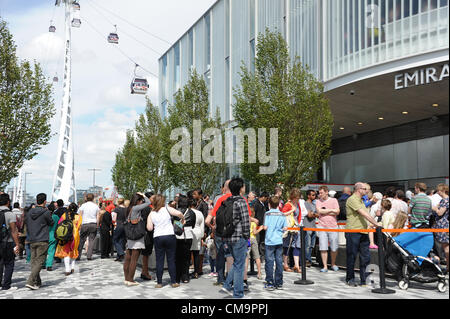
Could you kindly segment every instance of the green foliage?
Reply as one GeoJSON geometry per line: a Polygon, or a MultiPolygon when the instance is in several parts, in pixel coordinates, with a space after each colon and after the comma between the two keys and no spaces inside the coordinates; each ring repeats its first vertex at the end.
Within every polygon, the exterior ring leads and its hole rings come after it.
{"type": "Polygon", "coordinates": [[[132,130],[127,131],[126,141],[123,147],[117,152],[116,156],[116,160],[114,165],[112,169],[112,179],[120,194],[126,198],[131,199],[132,195],[137,192],[143,190],[138,188],[137,181],[138,179],[136,173],[139,173],[139,169],[136,164],[137,150],[134,134],[132,130]]]}
{"type": "Polygon", "coordinates": [[[164,124],[161,118],[158,108],[153,105],[148,99],[147,106],[144,114],[142,114],[137,122],[135,131],[137,136],[136,143],[136,165],[139,169],[136,175],[138,188],[142,190],[149,189],[156,193],[164,193],[170,186],[170,181],[167,172],[167,165],[164,159],[164,154],[166,143],[166,139],[164,133],[164,124]]]}
{"type": "MultiPolygon", "coordinates": [[[[241,166],[241,170],[245,178],[249,180],[258,188],[264,190],[272,190],[277,183],[283,183],[286,189],[303,186],[311,180],[325,159],[329,157],[333,123],[333,119],[328,103],[323,93],[323,85],[299,62],[297,57],[291,64],[286,42],[280,34],[266,30],[265,35],[260,35],[258,40],[257,56],[255,60],[255,75],[245,66],[241,66],[241,86],[235,90],[236,102],[233,109],[237,125],[243,129],[252,128],[277,128],[279,136],[278,149],[279,163],[277,173],[270,175],[263,175],[259,174],[260,163],[250,164],[246,161],[241,166]]],[[[267,154],[269,154],[268,148],[271,144],[267,143],[267,154]]]]}
{"type": "Polygon", "coordinates": [[[5,22],[0,19],[0,189],[6,186],[12,178],[16,177],[18,171],[23,165],[25,161],[30,160],[35,156],[42,146],[48,144],[52,135],[50,121],[55,113],[52,97],[51,84],[47,84],[41,68],[36,62],[33,66],[27,61],[19,61],[16,55],[16,46],[5,22]]]}
{"type": "MultiPolygon", "coordinates": [[[[191,190],[195,188],[202,188],[203,192],[209,194],[213,193],[219,183],[225,171],[226,167],[222,159],[221,163],[207,163],[203,160],[199,163],[195,163],[191,160],[194,158],[194,146],[193,125],[195,120],[201,121],[202,130],[209,128],[214,128],[221,129],[221,120],[218,112],[213,118],[209,111],[209,96],[205,81],[195,70],[191,74],[188,82],[182,89],[178,91],[175,97],[175,103],[169,106],[168,111],[169,115],[166,120],[167,132],[166,130],[167,142],[165,159],[172,185],[187,190],[191,190]],[[177,141],[171,141],[169,137],[172,130],[185,127],[191,135],[191,142],[190,155],[191,163],[182,163],[174,164],[170,158],[170,151],[177,141]]],[[[200,144],[202,151],[209,142],[203,139],[200,144]]],[[[224,153],[222,148],[222,155],[224,153]]]]}

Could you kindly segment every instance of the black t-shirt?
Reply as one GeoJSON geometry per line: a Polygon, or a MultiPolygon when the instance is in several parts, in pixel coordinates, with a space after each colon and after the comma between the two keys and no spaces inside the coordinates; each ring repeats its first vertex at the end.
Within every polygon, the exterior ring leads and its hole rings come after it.
{"type": "Polygon", "coordinates": [[[127,208],[123,207],[117,207],[112,211],[116,212],[117,215],[116,220],[116,225],[123,225],[126,219],[127,208]]]}

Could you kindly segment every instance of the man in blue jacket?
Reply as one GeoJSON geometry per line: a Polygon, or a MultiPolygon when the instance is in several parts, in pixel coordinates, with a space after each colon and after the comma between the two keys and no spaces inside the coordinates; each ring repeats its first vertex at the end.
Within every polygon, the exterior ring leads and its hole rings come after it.
{"type": "Polygon", "coordinates": [[[31,273],[27,282],[26,287],[32,290],[38,290],[42,284],[40,276],[40,271],[46,259],[47,251],[49,243],[49,226],[52,226],[54,222],[51,216],[51,212],[46,207],[46,194],[41,193],[36,196],[37,206],[29,211],[26,218],[28,239],[30,243],[31,255],[31,273]]]}

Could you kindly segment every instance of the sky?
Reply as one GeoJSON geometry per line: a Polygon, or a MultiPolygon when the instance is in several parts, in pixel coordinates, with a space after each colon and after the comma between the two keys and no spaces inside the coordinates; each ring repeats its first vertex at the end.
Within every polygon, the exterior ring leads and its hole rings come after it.
{"type": "MultiPolygon", "coordinates": [[[[144,111],[146,103],[144,95],[130,95],[130,85],[134,72],[134,61],[144,68],[137,71],[138,75],[143,75],[148,79],[150,86],[148,97],[153,104],[158,105],[158,71],[158,60],[164,52],[188,30],[212,5],[217,0],[135,0],[131,1],[115,0],[79,0],[81,24],[81,28],[72,28],[72,90],[73,132],[75,167],[75,183],[77,189],[87,189],[93,185],[93,173],[89,169],[101,169],[95,173],[96,186],[112,187],[111,169],[114,164],[116,152],[124,145],[127,130],[132,129],[139,115],[144,111]],[[106,38],[109,33],[115,31],[116,24],[119,37],[118,49],[107,42],[106,38]]],[[[25,163],[23,170],[30,173],[27,177],[26,192],[33,196],[42,192],[51,197],[52,186],[55,169],[62,94],[62,80],[64,72],[64,6],[58,7],[54,6],[55,0],[0,0],[0,17],[8,23],[8,27],[14,39],[19,59],[40,63],[49,82],[53,84],[53,96],[56,112],[51,124],[54,135],[49,144],[43,147],[35,158],[25,163]],[[56,29],[55,33],[48,32],[51,20],[56,29]],[[61,79],[58,83],[53,83],[52,78],[56,75],[61,79]]]]}

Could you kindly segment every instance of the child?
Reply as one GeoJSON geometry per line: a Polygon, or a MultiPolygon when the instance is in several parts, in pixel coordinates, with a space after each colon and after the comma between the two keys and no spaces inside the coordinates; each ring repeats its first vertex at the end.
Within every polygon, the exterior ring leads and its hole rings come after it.
{"type": "Polygon", "coordinates": [[[382,219],[381,223],[383,228],[388,229],[390,225],[394,223],[395,217],[396,217],[394,213],[390,211],[392,207],[391,201],[387,200],[383,200],[381,203],[382,219]]]}
{"type": "Polygon", "coordinates": [[[283,289],[283,232],[287,230],[287,221],[285,217],[278,208],[280,199],[274,195],[269,198],[269,206],[270,210],[265,214],[264,230],[266,230],[265,243],[265,261],[266,283],[265,288],[270,291],[277,289],[283,289]],[[275,273],[275,281],[273,273],[274,262],[276,266],[275,273]]]}
{"type": "MultiPolygon", "coordinates": [[[[400,211],[397,215],[393,223],[388,226],[388,229],[407,229],[408,214],[406,212],[400,211]]],[[[392,233],[391,235],[394,237],[398,236],[401,233],[392,233]]]]}
{"type": "Polygon", "coordinates": [[[216,247],[214,239],[214,234],[213,232],[206,238],[205,242],[207,251],[209,258],[209,262],[211,270],[210,274],[208,275],[211,277],[217,277],[218,275],[215,268],[215,262],[217,254],[216,247]]]}
{"type": "MultiPolygon", "coordinates": [[[[258,227],[258,226],[255,222],[251,222],[250,229],[250,244],[248,252],[247,251],[246,265],[245,269],[248,269],[248,266],[251,252],[256,263],[258,272],[257,277],[260,281],[262,279],[261,270],[261,261],[259,251],[258,243],[256,237],[257,234],[263,230],[263,227],[258,227]]],[[[253,207],[251,207],[251,216],[253,219],[255,215],[255,211],[253,207]]]]}

